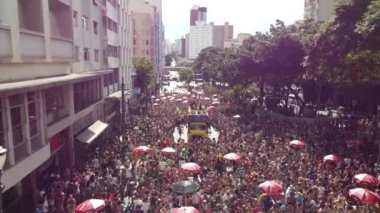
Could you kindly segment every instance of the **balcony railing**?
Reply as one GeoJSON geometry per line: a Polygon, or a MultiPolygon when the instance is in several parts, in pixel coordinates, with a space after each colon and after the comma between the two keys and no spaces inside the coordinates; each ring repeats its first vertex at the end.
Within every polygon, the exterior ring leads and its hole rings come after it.
{"type": "Polygon", "coordinates": [[[20,39],[21,55],[24,57],[32,57],[41,58],[45,57],[45,51],[44,34],[36,32],[23,29],[21,29],[20,34],[20,39]]]}
{"type": "Polygon", "coordinates": [[[36,136],[32,138],[31,139],[31,143],[32,153],[36,152],[37,151],[41,148],[43,147],[43,145],[41,140],[41,138],[42,140],[41,135],[37,135],[39,136],[36,136]]]}
{"type": "Polygon", "coordinates": [[[20,144],[19,143],[16,147],[15,145],[14,150],[15,161],[16,165],[18,163],[29,156],[30,154],[28,152],[27,147],[27,143],[25,142],[20,144]]]}
{"type": "Polygon", "coordinates": [[[51,53],[53,58],[69,59],[67,60],[69,60],[73,58],[73,42],[70,40],[65,39],[61,38],[51,38],[51,53]]]}
{"type": "Polygon", "coordinates": [[[11,42],[10,29],[8,26],[0,25],[0,58],[5,57],[11,57],[12,55],[11,42]]]}

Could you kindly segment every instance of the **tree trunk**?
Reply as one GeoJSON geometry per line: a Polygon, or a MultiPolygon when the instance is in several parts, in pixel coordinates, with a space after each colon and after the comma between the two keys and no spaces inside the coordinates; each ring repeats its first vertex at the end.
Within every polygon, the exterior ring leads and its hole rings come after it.
{"type": "Polygon", "coordinates": [[[259,102],[262,107],[263,105],[264,94],[265,96],[264,91],[265,81],[263,77],[260,79],[260,83],[259,87],[260,89],[260,93],[259,102]]]}
{"type": "Polygon", "coordinates": [[[316,84],[317,94],[317,111],[320,107],[321,101],[322,85],[323,86],[322,84],[323,83],[317,80],[317,86],[316,84]]]}

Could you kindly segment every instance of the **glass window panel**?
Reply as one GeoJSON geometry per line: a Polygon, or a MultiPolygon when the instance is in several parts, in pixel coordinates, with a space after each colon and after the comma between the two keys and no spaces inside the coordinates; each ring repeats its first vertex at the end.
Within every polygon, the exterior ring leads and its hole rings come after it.
{"type": "Polygon", "coordinates": [[[4,135],[3,119],[2,111],[0,111],[0,145],[4,147],[5,142],[4,135]]]}
{"type": "Polygon", "coordinates": [[[22,128],[19,124],[19,126],[13,126],[12,129],[13,137],[13,141],[14,145],[20,144],[23,141],[22,128]]]}
{"type": "Polygon", "coordinates": [[[29,123],[30,129],[30,135],[31,137],[37,135],[39,132],[38,123],[37,119],[30,119],[29,123]]]}
{"type": "Polygon", "coordinates": [[[10,104],[11,108],[12,106],[16,106],[22,104],[24,102],[23,99],[23,95],[21,94],[17,95],[14,95],[9,97],[10,104]]]}
{"type": "Polygon", "coordinates": [[[11,118],[12,126],[19,125],[21,124],[21,107],[14,107],[16,108],[12,108],[11,111],[11,118]]]}
{"type": "Polygon", "coordinates": [[[34,103],[30,103],[32,104],[28,104],[28,108],[29,118],[33,118],[32,117],[36,118],[37,116],[36,104],[34,103]]]}
{"type": "Polygon", "coordinates": [[[35,92],[28,92],[27,94],[27,98],[28,102],[31,102],[37,100],[37,93],[35,92]]]}

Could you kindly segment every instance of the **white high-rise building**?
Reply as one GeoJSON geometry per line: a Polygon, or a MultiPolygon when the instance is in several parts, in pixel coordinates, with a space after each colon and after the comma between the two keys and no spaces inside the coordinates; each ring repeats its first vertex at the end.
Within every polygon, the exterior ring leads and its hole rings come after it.
{"type": "Polygon", "coordinates": [[[323,21],[328,21],[331,17],[333,12],[334,4],[334,0],[305,0],[304,7],[304,18],[307,19],[311,19],[318,22],[323,21]]]}
{"type": "Polygon", "coordinates": [[[195,59],[201,51],[201,50],[205,48],[213,45],[213,25],[207,23],[203,21],[197,21],[195,25],[194,26],[190,26],[189,47],[189,58],[191,59],[195,59]]]}

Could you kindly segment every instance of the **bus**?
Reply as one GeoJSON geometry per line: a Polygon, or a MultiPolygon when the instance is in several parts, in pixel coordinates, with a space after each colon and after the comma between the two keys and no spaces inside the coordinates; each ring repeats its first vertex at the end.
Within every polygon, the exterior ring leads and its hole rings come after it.
{"type": "Polygon", "coordinates": [[[193,137],[207,137],[208,135],[208,131],[210,124],[210,120],[205,110],[196,110],[189,108],[189,111],[187,115],[188,133],[188,137],[190,141],[193,137]]]}

